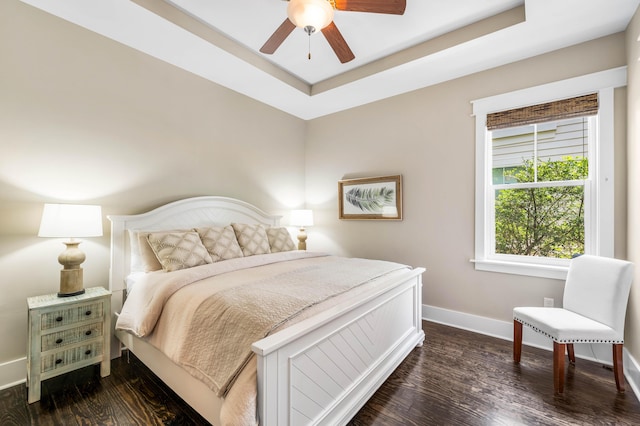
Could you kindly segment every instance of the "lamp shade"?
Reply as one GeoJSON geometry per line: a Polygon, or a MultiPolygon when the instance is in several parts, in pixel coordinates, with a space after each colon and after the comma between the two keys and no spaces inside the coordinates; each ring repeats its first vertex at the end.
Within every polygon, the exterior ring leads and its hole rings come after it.
{"type": "Polygon", "coordinates": [[[97,205],[55,204],[45,204],[38,234],[41,237],[95,237],[103,235],[103,229],[101,207],[97,205]]]}
{"type": "Polygon", "coordinates": [[[291,213],[290,224],[294,226],[304,227],[307,226],[313,226],[313,214],[312,210],[293,210],[291,213]]]}
{"type": "Polygon", "coordinates": [[[333,19],[334,11],[330,2],[326,0],[290,0],[287,9],[287,14],[290,21],[299,28],[312,27],[315,31],[319,31],[331,23],[333,19]]]}

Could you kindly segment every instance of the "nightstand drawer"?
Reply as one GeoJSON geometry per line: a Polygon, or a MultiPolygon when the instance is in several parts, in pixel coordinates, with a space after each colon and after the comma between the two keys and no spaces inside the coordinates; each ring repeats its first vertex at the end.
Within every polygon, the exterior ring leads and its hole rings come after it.
{"type": "Polygon", "coordinates": [[[80,322],[103,318],[104,304],[101,300],[93,303],[78,305],[68,308],[42,314],[41,321],[41,330],[46,330],[80,322]]]}
{"type": "Polygon", "coordinates": [[[52,370],[83,361],[102,356],[103,352],[103,344],[101,340],[77,347],[72,348],[49,355],[43,355],[41,361],[41,374],[52,370]]]}
{"type": "Polygon", "coordinates": [[[72,329],[61,331],[45,335],[42,336],[41,349],[44,352],[53,349],[81,342],[87,340],[101,337],[103,334],[103,322],[79,326],[72,329]]]}

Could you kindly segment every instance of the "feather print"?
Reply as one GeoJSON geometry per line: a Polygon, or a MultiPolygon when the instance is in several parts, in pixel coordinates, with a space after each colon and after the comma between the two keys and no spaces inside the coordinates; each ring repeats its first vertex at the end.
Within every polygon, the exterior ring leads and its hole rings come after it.
{"type": "Polygon", "coordinates": [[[395,190],[391,188],[384,187],[376,188],[360,188],[356,187],[346,192],[346,198],[347,202],[363,211],[374,212],[378,212],[382,211],[383,206],[392,204],[395,190]]]}

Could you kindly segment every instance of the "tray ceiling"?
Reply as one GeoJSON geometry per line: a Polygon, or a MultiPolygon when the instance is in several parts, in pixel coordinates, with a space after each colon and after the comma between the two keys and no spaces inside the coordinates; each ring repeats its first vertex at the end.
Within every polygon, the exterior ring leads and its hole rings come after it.
{"type": "Polygon", "coordinates": [[[318,32],[310,37],[300,29],[295,29],[272,56],[263,54],[258,50],[286,17],[287,2],[280,0],[242,0],[224,1],[196,0],[67,0],[60,2],[45,0],[21,0],[26,3],[298,117],[311,119],[579,43],[625,30],[640,0],[455,0],[407,0],[406,12],[402,16],[336,10],[333,20],[356,56],[352,62],[341,64],[322,35],[318,32]]]}

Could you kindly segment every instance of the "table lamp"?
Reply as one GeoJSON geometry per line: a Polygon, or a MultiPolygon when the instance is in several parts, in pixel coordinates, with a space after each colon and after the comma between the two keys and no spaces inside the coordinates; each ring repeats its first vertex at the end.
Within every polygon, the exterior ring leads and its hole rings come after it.
{"type": "Polygon", "coordinates": [[[313,214],[312,210],[292,210],[290,220],[290,225],[297,226],[300,228],[298,236],[299,243],[298,244],[298,250],[306,250],[306,242],[307,236],[305,231],[305,227],[309,226],[313,226],[313,214]]]}
{"type": "Polygon", "coordinates": [[[83,270],[80,266],[85,260],[85,254],[77,247],[82,241],[74,239],[78,237],[94,237],[103,235],[101,207],[96,205],[54,204],[45,204],[38,234],[39,237],[47,237],[70,238],[64,242],[67,248],[59,255],[58,260],[63,267],[60,273],[60,286],[59,297],[66,297],[85,293],[83,286],[83,270]]]}

